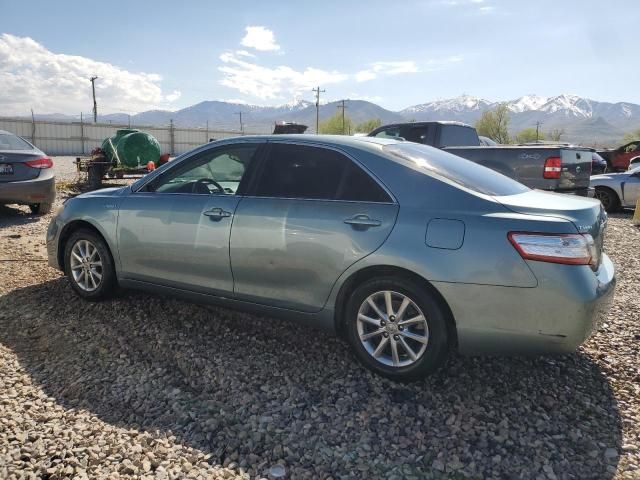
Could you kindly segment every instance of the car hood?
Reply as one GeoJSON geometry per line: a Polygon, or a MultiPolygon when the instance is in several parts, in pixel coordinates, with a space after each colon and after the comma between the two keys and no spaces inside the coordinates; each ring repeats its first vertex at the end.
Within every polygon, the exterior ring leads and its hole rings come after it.
{"type": "Polygon", "coordinates": [[[75,198],[101,197],[118,196],[130,187],[126,186],[124,187],[115,187],[105,188],[84,193],[75,198]]]}

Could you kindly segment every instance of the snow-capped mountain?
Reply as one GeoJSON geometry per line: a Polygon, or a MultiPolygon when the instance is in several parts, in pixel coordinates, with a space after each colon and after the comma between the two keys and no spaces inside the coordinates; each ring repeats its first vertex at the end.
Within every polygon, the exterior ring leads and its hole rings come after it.
{"type": "Polygon", "coordinates": [[[469,95],[462,95],[462,96],[450,99],[437,100],[409,107],[399,113],[408,115],[425,112],[443,112],[450,113],[454,112],[461,113],[472,111],[483,111],[491,106],[493,102],[469,95]]]}
{"type": "MultiPolygon", "coordinates": [[[[380,119],[383,124],[402,121],[443,120],[456,120],[473,125],[484,111],[494,108],[501,103],[505,103],[510,113],[510,130],[514,133],[540,123],[544,132],[559,128],[565,130],[564,140],[588,144],[605,143],[613,145],[621,139],[625,133],[640,127],[640,105],[627,102],[609,103],[566,94],[549,97],[528,94],[515,99],[501,102],[468,95],[447,99],[440,99],[412,106],[398,112],[389,111],[373,103],[362,100],[348,100],[347,105],[347,114],[356,124],[371,119],[380,119]]],[[[311,132],[315,126],[315,102],[296,98],[292,102],[276,106],[251,105],[235,101],[206,101],[175,111],[153,110],[129,116],[121,113],[100,116],[98,121],[111,121],[115,123],[138,125],[168,125],[171,119],[178,126],[203,128],[208,125],[211,130],[220,129],[235,131],[239,129],[239,115],[241,111],[245,131],[266,133],[273,128],[273,123],[279,121],[292,121],[308,125],[311,132]]],[[[324,120],[335,114],[340,106],[338,102],[331,102],[320,106],[320,119],[324,120]]],[[[49,117],[58,120],[77,121],[74,116],[57,115],[49,117]]],[[[37,118],[49,118],[45,114],[37,118]]]]}

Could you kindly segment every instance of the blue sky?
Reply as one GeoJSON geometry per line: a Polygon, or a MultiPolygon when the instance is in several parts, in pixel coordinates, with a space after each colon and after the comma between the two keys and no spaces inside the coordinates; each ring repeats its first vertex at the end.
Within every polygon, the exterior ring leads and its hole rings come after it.
{"type": "Polygon", "coordinates": [[[496,101],[532,94],[547,96],[570,93],[598,100],[640,102],[640,65],[637,48],[640,1],[465,0],[383,1],[262,1],[258,2],[166,1],[145,2],[29,1],[3,2],[0,30],[0,114],[27,114],[30,107],[41,113],[89,111],[91,107],[89,75],[98,74],[98,98],[103,112],[135,112],[153,108],[177,109],[205,100],[236,100],[254,104],[275,105],[298,99],[313,100],[312,86],[319,84],[326,90],[325,99],[365,98],[393,110],[432,100],[468,94],[496,101]]]}

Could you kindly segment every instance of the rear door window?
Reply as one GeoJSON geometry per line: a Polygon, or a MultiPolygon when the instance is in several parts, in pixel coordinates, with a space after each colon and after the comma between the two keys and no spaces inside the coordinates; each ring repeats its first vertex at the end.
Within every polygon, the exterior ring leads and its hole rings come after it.
{"type": "Polygon", "coordinates": [[[269,153],[262,168],[262,173],[255,189],[255,196],[283,198],[334,199],[337,193],[347,165],[343,156],[334,151],[310,146],[273,143],[270,148],[269,153]]]}
{"type": "Polygon", "coordinates": [[[261,169],[261,173],[255,187],[255,196],[278,198],[381,202],[391,202],[391,199],[384,189],[364,170],[343,154],[331,149],[313,146],[273,143],[261,169]]]}

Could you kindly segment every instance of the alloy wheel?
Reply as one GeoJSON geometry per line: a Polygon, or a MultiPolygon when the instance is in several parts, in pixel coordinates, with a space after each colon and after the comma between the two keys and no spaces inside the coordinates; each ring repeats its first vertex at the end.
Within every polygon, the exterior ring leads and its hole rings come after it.
{"type": "Polygon", "coordinates": [[[388,290],[382,290],[369,295],[362,303],[358,311],[357,320],[357,331],[359,339],[367,352],[377,361],[385,365],[396,367],[406,367],[418,361],[425,351],[429,341],[429,330],[426,318],[421,310],[413,300],[404,294],[388,290]]]}
{"type": "Polygon", "coordinates": [[[70,261],[70,267],[73,279],[80,289],[89,292],[95,291],[101,285],[103,274],[103,270],[102,259],[96,246],[90,241],[83,239],[79,239],[73,246],[71,250],[70,261]]]}

